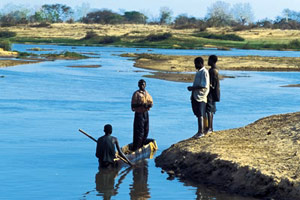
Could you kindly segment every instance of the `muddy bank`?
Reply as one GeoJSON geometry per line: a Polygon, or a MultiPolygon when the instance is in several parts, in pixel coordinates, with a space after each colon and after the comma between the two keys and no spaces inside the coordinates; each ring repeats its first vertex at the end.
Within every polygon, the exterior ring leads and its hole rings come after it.
{"type": "Polygon", "coordinates": [[[6,67],[19,65],[26,64],[37,63],[40,61],[33,61],[17,60],[0,60],[0,68],[2,67],[6,67]]]}
{"type": "Polygon", "coordinates": [[[75,65],[71,65],[73,66],[67,66],[65,67],[78,68],[98,68],[102,66],[100,65],[77,65],[79,66],[75,65]]]}
{"type": "Polygon", "coordinates": [[[289,85],[285,85],[280,87],[300,87],[300,84],[291,84],[289,85]]]}
{"type": "Polygon", "coordinates": [[[168,171],[181,179],[201,183],[212,184],[227,191],[244,195],[260,198],[291,199],[296,200],[300,199],[300,112],[287,114],[276,115],[263,118],[253,123],[241,128],[219,131],[209,134],[199,139],[190,138],[173,145],[156,158],[156,165],[168,171]]]}

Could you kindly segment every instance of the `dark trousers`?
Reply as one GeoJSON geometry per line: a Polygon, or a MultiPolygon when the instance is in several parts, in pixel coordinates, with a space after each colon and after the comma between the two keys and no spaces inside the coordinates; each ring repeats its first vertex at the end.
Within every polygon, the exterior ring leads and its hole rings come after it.
{"type": "Polygon", "coordinates": [[[136,112],[135,113],[134,122],[133,141],[133,146],[132,150],[136,150],[141,147],[142,147],[148,136],[149,128],[149,118],[148,111],[142,113],[136,112]]]}

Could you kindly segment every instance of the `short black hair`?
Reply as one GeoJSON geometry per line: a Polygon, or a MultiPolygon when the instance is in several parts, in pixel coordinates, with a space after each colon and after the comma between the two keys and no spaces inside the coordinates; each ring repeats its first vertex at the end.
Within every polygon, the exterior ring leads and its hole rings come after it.
{"type": "Polygon", "coordinates": [[[197,57],[194,59],[194,63],[196,66],[200,66],[200,64],[203,66],[204,61],[202,57],[197,57]]]}
{"type": "Polygon", "coordinates": [[[110,124],[106,124],[104,127],[104,132],[106,133],[110,133],[108,134],[112,133],[112,126],[110,124]]]}
{"type": "Polygon", "coordinates": [[[137,82],[140,83],[145,83],[147,82],[143,79],[141,79],[137,82]]]}
{"type": "Polygon", "coordinates": [[[215,55],[210,55],[209,58],[209,60],[213,61],[215,64],[218,60],[218,57],[215,55]]]}

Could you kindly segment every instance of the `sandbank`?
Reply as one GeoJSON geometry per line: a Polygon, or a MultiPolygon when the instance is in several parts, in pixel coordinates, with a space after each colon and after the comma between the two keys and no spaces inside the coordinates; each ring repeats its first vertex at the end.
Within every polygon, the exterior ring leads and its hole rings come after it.
{"type": "Polygon", "coordinates": [[[173,145],[169,148],[163,151],[161,155],[155,159],[157,166],[184,180],[190,180],[199,183],[213,184],[218,187],[234,193],[261,198],[289,199],[300,200],[300,169],[299,165],[300,161],[300,112],[283,114],[266,117],[244,127],[210,133],[199,139],[190,138],[173,145]]]}

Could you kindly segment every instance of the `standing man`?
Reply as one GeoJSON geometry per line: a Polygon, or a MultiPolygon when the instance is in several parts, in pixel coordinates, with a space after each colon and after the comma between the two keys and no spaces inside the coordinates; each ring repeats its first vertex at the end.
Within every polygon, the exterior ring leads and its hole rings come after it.
{"type": "Polygon", "coordinates": [[[145,90],[146,86],[146,84],[145,80],[141,79],[138,83],[139,90],[135,91],[132,97],[131,105],[131,109],[135,112],[134,122],[133,133],[133,145],[132,150],[134,151],[141,147],[142,147],[148,136],[149,128],[149,117],[148,112],[153,105],[153,101],[151,95],[145,90]]]}
{"type": "Polygon", "coordinates": [[[205,68],[203,63],[203,59],[200,57],[196,57],[194,60],[195,67],[197,71],[194,79],[193,86],[188,86],[188,91],[192,91],[191,97],[191,101],[193,112],[196,116],[198,119],[198,131],[194,136],[194,137],[199,138],[203,136],[204,136],[204,118],[206,111],[207,96],[209,92],[209,76],[208,72],[205,68]]]}
{"type": "Polygon", "coordinates": [[[115,147],[116,146],[118,152],[121,157],[126,160],[128,164],[132,166],[133,165],[130,161],[124,154],[120,148],[119,145],[118,141],[116,137],[111,136],[112,132],[112,126],[109,124],[105,124],[104,129],[105,135],[97,139],[96,156],[98,159],[99,165],[99,169],[102,168],[111,168],[115,167],[114,159],[116,158],[116,154],[115,147]]]}
{"type": "Polygon", "coordinates": [[[208,65],[212,67],[209,70],[210,84],[210,88],[209,93],[207,99],[206,111],[208,119],[208,133],[211,132],[213,132],[213,114],[215,114],[216,110],[216,102],[219,102],[220,100],[220,85],[219,81],[218,70],[216,66],[216,61],[217,63],[218,59],[216,55],[211,55],[210,57],[209,55],[208,65]]]}

